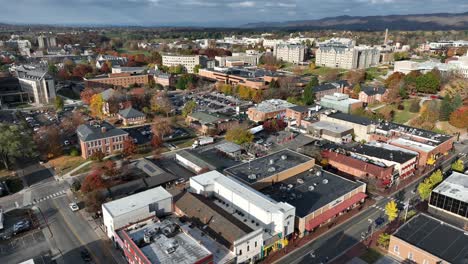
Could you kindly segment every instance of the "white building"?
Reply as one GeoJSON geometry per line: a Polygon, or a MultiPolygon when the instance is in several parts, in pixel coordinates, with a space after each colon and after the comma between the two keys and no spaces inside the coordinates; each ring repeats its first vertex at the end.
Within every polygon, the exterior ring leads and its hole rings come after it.
{"type": "Polygon", "coordinates": [[[268,48],[273,48],[278,45],[280,44],[284,44],[286,42],[282,39],[264,39],[263,42],[263,47],[268,48]]]}
{"type": "Polygon", "coordinates": [[[126,64],[128,60],[126,57],[120,57],[109,55],[104,55],[100,54],[96,59],[96,68],[99,69],[104,65],[104,63],[108,62],[112,65],[110,66],[115,66],[119,65],[122,66],[126,64]]]}
{"type": "Polygon", "coordinates": [[[188,73],[193,73],[194,71],[194,67],[197,65],[202,65],[204,60],[203,61],[203,56],[197,55],[179,55],[167,54],[162,56],[162,63],[163,65],[168,67],[182,65],[188,73]]]}
{"type": "Polygon", "coordinates": [[[217,63],[217,66],[221,67],[240,66],[256,66],[259,62],[260,59],[262,55],[261,53],[256,53],[251,50],[250,49],[249,53],[237,53],[233,53],[232,56],[216,56],[215,59],[217,63]]]}
{"type": "Polygon", "coordinates": [[[279,44],[274,47],[274,56],[279,60],[280,60],[297,64],[301,63],[305,61],[306,51],[307,47],[303,45],[289,44],[279,44]]]}
{"type": "Polygon", "coordinates": [[[452,73],[450,72],[461,74],[464,78],[468,78],[468,55],[457,58],[459,59],[454,61],[450,61],[447,63],[443,63],[435,61],[431,61],[419,62],[407,60],[401,61],[396,61],[394,65],[394,72],[400,72],[406,74],[410,73],[412,71],[418,71],[422,73],[426,73],[431,71],[436,68],[442,73],[445,74],[452,73]]]}
{"type": "Polygon", "coordinates": [[[365,46],[352,46],[352,41],[344,45],[342,42],[328,42],[320,45],[316,52],[316,65],[335,68],[352,69],[364,69],[369,67],[378,65],[380,58],[380,51],[376,48],[365,46]]]}
{"type": "Polygon", "coordinates": [[[21,66],[16,68],[16,73],[22,90],[27,93],[34,98],[34,103],[37,105],[47,104],[53,102],[56,96],[56,92],[55,88],[54,79],[48,74],[46,70],[40,69],[33,67],[21,66]]]}
{"type": "Polygon", "coordinates": [[[190,189],[195,193],[209,196],[213,196],[228,203],[233,207],[247,215],[247,219],[252,219],[260,223],[270,236],[279,235],[282,237],[286,237],[294,232],[294,226],[295,208],[288,203],[278,202],[251,188],[239,182],[216,171],[211,171],[206,173],[196,176],[190,178],[190,189]]]}
{"type": "Polygon", "coordinates": [[[133,223],[156,216],[162,216],[172,212],[172,195],[162,187],[158,187],[149,190],[106,203],[102,205],[103,221],[108,237],[112,239],[116,230],[133,223]]]}

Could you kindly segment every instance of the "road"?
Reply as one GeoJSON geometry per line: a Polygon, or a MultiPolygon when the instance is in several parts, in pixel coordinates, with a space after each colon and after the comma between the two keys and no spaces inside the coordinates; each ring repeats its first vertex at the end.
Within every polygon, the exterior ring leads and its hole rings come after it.
{"type": "MultiPolygon", "coordinates": [[[[85,216],[81,211],[77,212],[72,212],[69,208],[69,204],[73,198],[70,194],[68,181],[55,181],[53,171],[36,166],[36,171],[32,170],[27,172],[24,181],[28,187],[16,194],[0,198],[0,206],[8,211],[18,208],[31,208],[36,211],[36,215],[40,219],[44,241],[41,240],[42,250],[44,242],[48,248],[53,258],[57,260],[57,263],[84,263],[79,253],[86,248],[90,253],[94,263],[115,263],[111,250],[113,250],[110,242],[103,240],[88,222],[85,216]],[[50,174],[44,173],[47,171],[51,172],[50,174]]],[[[21,250],[11,251],[8,255],[0,256],[0,263],[3,263],[1,259],[23,260],[37,256],[39,250],[34,250],[27,247],[21,250]]],[[[37,237],[43,237],[38,234],[37,237]]]]}

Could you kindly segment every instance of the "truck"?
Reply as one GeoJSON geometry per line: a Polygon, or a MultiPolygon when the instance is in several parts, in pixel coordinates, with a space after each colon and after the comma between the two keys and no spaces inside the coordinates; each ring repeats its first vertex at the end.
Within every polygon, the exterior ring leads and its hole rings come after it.
{"type": "Polygon", "coordinates": [[[200,138],[196,139],[192,145],[192,147],[193,149],[198,147],[201,146],[209,144],[214,143],[214,138],[212,137],[202,136],[204,137],[198,137],[200,138]]]}

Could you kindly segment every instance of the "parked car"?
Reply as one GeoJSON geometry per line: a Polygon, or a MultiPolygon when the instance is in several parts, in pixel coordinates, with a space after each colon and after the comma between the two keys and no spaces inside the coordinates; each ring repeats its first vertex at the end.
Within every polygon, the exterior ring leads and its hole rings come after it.
{"type": "Polygon", "coordinates": [[[89,252],[87,252],[89,251],[85,249],[80,252],[81,256],[82,259],[86,262],[87,262],[91,261],[91,257],[89,252]]]}
{"type": "Polygon", "coordinates": [[[77,203],[73,203],[75,202],[69,204],[70,209],[74,212],[79,210],[79,205],[78,207],[77,203]]]}

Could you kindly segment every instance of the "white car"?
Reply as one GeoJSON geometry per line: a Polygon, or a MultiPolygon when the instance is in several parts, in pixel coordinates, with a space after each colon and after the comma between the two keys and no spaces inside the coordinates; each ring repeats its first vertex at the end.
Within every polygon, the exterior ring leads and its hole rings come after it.
{"type": "Polygon", "coordinates": [[[74,212],[79,210],[79,208],[77,204],[75,203],[70,203],[69,205],[70,209],[74,212]]]}
{"type": "Polygon", "coordinates": [[[64,144],[66,146],[70,145],[70,143],[67,139],[66,141],[65,139],[64,144]]]}

